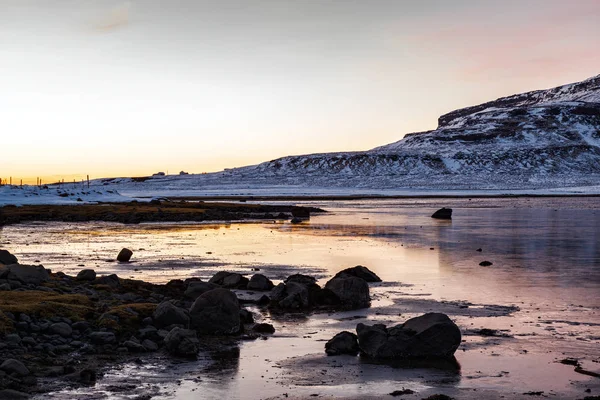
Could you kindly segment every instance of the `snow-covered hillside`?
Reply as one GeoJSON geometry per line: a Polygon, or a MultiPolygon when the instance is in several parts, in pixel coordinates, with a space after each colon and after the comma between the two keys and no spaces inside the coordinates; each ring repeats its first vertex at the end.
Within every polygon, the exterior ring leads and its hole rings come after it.
{"type": "Polygon", "coordinates": [[[134,191],[203,190],[229,186],[247,189],[262,187],[319,188],[351,188],[375,193],[379,190],[411,190],[545,189],[549,188],[600,185],[600,75],[584,81],[555,88],[510,96],[476,106],[457,110],[440,117],[438,129],[432,131],[408,134],[400,141],[364,152],[332,153],[284,157],[252,166],[232,169],[214,174],[155,177],[142,181],[129,179],[96,181],[97,185],[114,186],[134,191]]]}

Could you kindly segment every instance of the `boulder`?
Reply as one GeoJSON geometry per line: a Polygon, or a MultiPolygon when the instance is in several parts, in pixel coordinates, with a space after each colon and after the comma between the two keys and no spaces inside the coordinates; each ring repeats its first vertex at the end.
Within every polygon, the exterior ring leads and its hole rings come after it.
{"type": "Polygon", "coordinates": [[[202,294],[210,290],[218,288],[220,286],[213,283],[197,281],[193,281],[195,282],[190,282],[185,291],[184,296],[189,299],[194,300],[202,294]]]}
{"type": "Polygon", "coordinates": [[[111,332],[98,331],[96,332],[92,332],[89,336],[90,340],[95,344],[110,344],[115,342],[116,340],[115,334],[111,332]]]}
{"type": "Polygon", "coordinates": [[[18,263],[18,258],[6,250],[0,250],[0,264],[9,265],[18,263]]]}
{"type": "Polygon", "coordinates": [[[428,313],[421,316],[410,319],[401,325],[388,329],[382,324],[371,325],[358,324],[356,329],[361,352],[370,357],[380,359],[432,358],[451,358],[461,342],[461,333],[458,327],[450,319],[447,315],[439,313],[428,313]]]}
{"type": "Polygon", "coordinates": [[[6,266],[0,268],[0,278],[6,279],[10,281],[17,281],[23,284],[31,284],[38,285],[49,280],[49,272],[41,265],[38,266],[28,265],[13,264],[6,266]]]}
{"type": "Polygon", "coordinates": [[[117,256],[117,261],[122,262],[129,262],[133,254],[134,253],[130,250],[126,248],[123,248],[119,253],[117,256]]]}
{"type": "Polygon", "coordinates": [[[293,281],[288,283],[281,283],[273,289],[271,300],[271,306],[279,308],[290,310],[305,309],[310,307],[308,290],[306,286],[293,281]]]}
{"type": "Polygon", "coordinates": [[[172,355],[195,358],[199,350],[200,343],[194,330],[186,329],[174,327],[167,335],[164,339],[165,346],[168,352],[172,355]]]}
{"type": "Polygon", "coordinates": [[[248,279],[240,274],[236,273],[232,273],[227,271],[218,271],[208,282],[214,284],[228,288],[232,288],[245,289],[249,281],[248,279]]]}
{"type": "Polygon", "coordinates": [[[316,284],[316,278],[307,275],[299,274],[295,274],[290,276],[283,282],[286,283],[293,282],[301,284],[307,287],[311,285],[316,284]]]}
{"type": "Polygon", "coordinates": [[[247,286],[247,290],[262,291],[267,291],[271,290],[274,286],[273,282],[264,275],[262,274],[254,274],[250,279],[247,286]]]}
{"type": "Polygon", "coordinates": [[[92,269],[85,269],[83,270],[82,270],[77,274],[76,279],[78,281],[94,281],[96,277],[96,272],[92,269]]]}
{"type": "Polygon", "coordinates": [[[325,288],[331,291],[339,298],[341,307],[344,309],[355,309],[366,308],[370,306],[369,286],[365,280],[352,276],[346,277],[336,277],[327,282],[325,288]]]}
{"type": "Polygon", "coordinates": [[[226,289],[218,288],[204,293],[197,298],[191,307],[189,312],[191,321],[191,327],[202,334],[234,334],[239,332],[241,325],[239,312],[240,308],[238,300],[234,293],[226,289]]]}
{"type": "Polygon", "coordinates": [[[363,279],[367,282],[379,282],[383,281],[374,273],[367,268],[359,265],[354,267],[345,269],[337,273],[333,278],[343,277],[347,277],[352,276],[363,279]]]}
{"type": "Polygon", "coordinates": [[[344,331],[337,334],[325,344],[325,350],[328,356],[332,356],[344,354],[353,355],[357,355],[359,351],[358,339],[356,334],[346,331],[344,331]]]}
{"type": "Polygon", "coordinates": [[[181,308],[177,307],[168,301],[164,301],[157,306],[153,314],[154,325],[159,328],[165,327],[173,325],[182,325],[187,328],[190,319],[185,310],[181,308]]]}
{"type": "Polygon", "coordinates": [[[158,346],[155,342],[149,339],[144,339],[141,344],[147,352],[148,351],[154,351],[158,350],[159,347],[158,346]]]}
{"type": "Polygon", "coordinates": [[[492,266],[493,264],[492,262],[488,261],[483,261],[479,263],[480,266],[484,266],[484,267],[488,266],[492,266]]]}
{"type": "Polygon", "coordinates": [[[18,376],[26,376],[30,374],[29,370],[21,361],[14,359],[6,359],[0,366],[0,370],[1,370],[8,374],[14,374],[18,376]]]}
{"type": "Polygon", "coordinates": [[[275,333],[275,329],[272,324],[264,323],[260,323],[253,326],[255,327],[252,328],[254,332],[271,334],[275,333]]]}
{"type": "Polygon", "coordinates": [[[448,208],[444,208],[437,210],[430,218],[451,220],[452,218],[452,209],[448,208]]]}
{"type": "Polygon", "coordinates": [[[51,325],[50,324],[49,330],[51,333],[60,335],[61,336],[66,338],[71,336],[73,331],[70,325],[64,322],[59,322],[51,325]]]}

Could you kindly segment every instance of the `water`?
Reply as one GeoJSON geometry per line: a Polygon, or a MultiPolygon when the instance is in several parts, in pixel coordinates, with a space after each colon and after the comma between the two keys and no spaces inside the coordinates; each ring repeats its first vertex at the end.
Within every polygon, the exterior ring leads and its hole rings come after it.
{"type": "Polygon", "coordinates": [[[147,224],[132,226],[102,223],[69,224],[65,223],[26,224],[2,228],[0,243],[26,263],[41,262],[45,267],[73,274],[83,268],[156,282],[193,276],[208,278],[223,269],[250,274],[256,268],[276,281],[298,271],[318,276],[322,284],[340,269],[360,264],[371,268],[385,283],[372,288],[373,308],[344,314],[317,315],[298,321],[277,320],[267,313],[258,317],[273,323],[278,331],[273,339],[239,344],[229,366],[208,370],[205,363],[179,365],[160,370],[150,359],[146,367],[125,366],[126,372],[115,370],[108,380],[118,381],[131,376],[130,367],[145,381],[165,379],[159,397],[195,398],[199,390],[207,398],[223,397],[245,399],[293,394],[304,396],[315,394],[363,398],[368,395],[379,396],[404,386],[423,394],[441,392],[468,397],[487,390],[515,397],[527,391],[541,391],[559,396],[580,396],[587,387],[599,391],[598,379],[578,374],[556,361],[569,356],[581,359],[585,369],[600,370],[600,210],[600,203],[596,198],[564,199],[472,199],[390,200],[309,203],[330,211],[299,225],[269,222],[221,225],[147,224]],[[332,358],[323,357],[323,342],[341,330],[353,330],[357,322],[374,321],[392,324],[430,310],[447,312],[467,334],[456,356],[462,367],[459,374],[419,369],[397,369],[345,359],[343,368],[332,368],[332,358]],[[484,338],[469,333],[470,329],[485,328],[503,329],[511,338],[484,338]],[[429,216],[441,205],[454,208],[453,221],[432,220],[429,216]],[[119,264],[113,260],[122,246],[134,250],[133,264],[119,264]],[[180,384],[167,384],[173,371],[183,377],[180,384]],[[366,318],[358,321],[339,320],[356,314],[366,318]],[[493,263],[490,267],[478,266],[484,259],[493,263]],[[326,370],[324,376],[312,372],[326,370]],[[471,304],[466,310],[458,304],[471,304]]]}

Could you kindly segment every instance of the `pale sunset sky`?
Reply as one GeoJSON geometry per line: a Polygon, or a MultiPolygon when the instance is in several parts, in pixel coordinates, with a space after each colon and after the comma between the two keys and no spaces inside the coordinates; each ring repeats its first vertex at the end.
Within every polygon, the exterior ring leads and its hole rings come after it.
{"type": "Polygon", "coordinates": [[[253,1],[147,0],[115,1],[101,0],[0,0],[0,129],[2,152],[0,178],[70,180],[76,177],[140,176],[159,171],[198,173],[257,163],[286,155],[336,151],[365,150],[401,139],[405,133],[434,129],[441,114],[503,96],[582,80],[600,73],[600,0],[412,0],[288,0],[253,1]]]}

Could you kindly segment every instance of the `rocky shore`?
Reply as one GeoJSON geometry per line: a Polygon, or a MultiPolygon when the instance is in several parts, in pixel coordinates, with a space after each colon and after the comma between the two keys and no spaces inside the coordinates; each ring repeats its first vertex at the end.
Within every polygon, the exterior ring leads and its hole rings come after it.
{"type": "Polygon", "coordinates": [[[166,199],[156,199],[148,202],[110,203],[63,205],[25,205],[21,206],[7,205],[0,207],[0,226],[30,221],[53,221],[74,222],[97,221],[128,223],[134,224],[145,222],[181,222],[263,220],[288,220],[293,219],[298,222],[309,218],[311,213],[320,213],[325,211],[317,208],[286,205],[271,205],[235,203],[173,201],[166,199]]]}
{"type": "MultiPolygon", "coordinates": [[[[269,323],[255,323],[255,316],[243,306],[251,303],[262,312],[274,314],[327,312],[370,307],[369,283],[382,281],[368,268],[358,266],[344,270],[332,277],[322,288],[311,275],[294,274],[277,284],[259,272],[249,277],[225,271],[218,272],[208,282],[192,277],[159,285],[141,281],[121,278],[116,275],[99,276],[91,269],[82,270],[75,277],[49,270],[40,265],[21,265],[15,256],[4,250],[0,251],[0,398],[24,398],[58,388],[91,385],[102,376],[103,369],[123,362],[135,360],[142,354],[158,352],[166,357],[195,359],[202,347],[226,345],[232,341],[266,338],[276,331],[269,323]],[[243,292],[254,296],[239,296],[243,292]]],[[[352,354],[372,358],[451,358],[460,343],[460,330],[443,314],[427,314],[393,328],[357,324],[357,335],[347,332],[340,333],[325,345],[327,355],[352,354]]]]}

